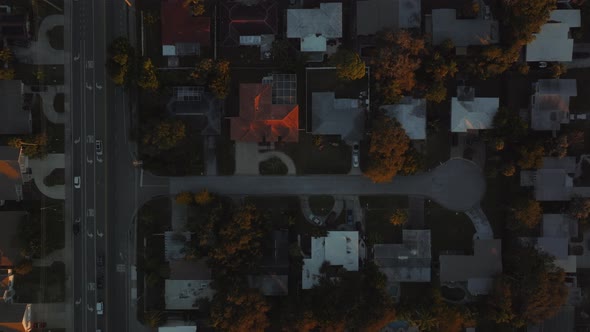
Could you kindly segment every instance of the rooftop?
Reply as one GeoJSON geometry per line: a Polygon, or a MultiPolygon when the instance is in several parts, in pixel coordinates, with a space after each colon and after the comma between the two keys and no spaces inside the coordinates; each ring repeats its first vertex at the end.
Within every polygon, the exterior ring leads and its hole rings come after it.
{"type": "Polygon", "coordinates": [[[574,40],[569,37],[570,28],[581,26],[581,18],[579,9],[569,9],[561,10],[554,10],[551,14],[549,22],[543,25],[539,33],[535,34],[535,39],[526,46],[526,61],[558,61],[563,62],[572,61],[574,40]]]}
{"type": "Polygon", "coordinates": [[[312,116],[312,133],[318,135],[340,135],[344,141],[359,141],[363,137],[364,113],[359,107],[359,100],[351,98],[341,99],[335,99],[335,92],[312,92],[312,106],[311,110],[312,116]]]}
{"type": "Polygon", "coordinates": [[[497,43],[499,39],[499,32],[498,21],[486,19],[480,17],[473,19],[457,19],[456,9],[432,9],[432,28],[433,44],[437,45],[448,39],[452,40],[455,47],[466,47],[472,45],[484,45],[497,43]]]}
{"type": "Polygon", "coordinates": [[[326,262],[333,266],[340,266],[349,271],[358,271],[359,266],[358,262],[359,256],[359,252],[358,243],[359,239],[358,232],[354,231],[329,231],[327,237],[316,237],[312,238],[311,247],[311,258],[303,258],[302,279],[302,289],[310,289],[316,284],[320,277],[319,271],[322,265],[326,262]]]}
{"type": "Polygon", "coordinates": [[[165,1],[161,1],[161,14],[160,16],[161,24],[163,55],[181,55],[196,54],[195,45],[206,46],[210,45],[210,18],[200,16],[196,17],[191,14],[191,10],[183,6],[184,0],[169,0],[165,1]]]}
{"type": "Polygon", "coordinates": [[[22,186],[23,181],[19,161],[20,153],[20,149],[4,146],[0,146],[0,200],[20,200],[21,196],[19,193],[19,187],[22,186]]]}
{"type": "Polygon", "coordinates": [[[297,38],[302,39],[301,51],[306,52],[306,51],[321,52],[326,51],[327,46],[325,42],[321,43],[308,43],[312,48],[305,48],[305,38],[316,38],[320,36],[326,39],[334,39],[342,37],[342,3],[320,3],[320,7],[312,9],[287,9],[287,38],[297,38]]]}
{"type": "Polygon", "coordinates": [[[8,304],[9,303],[0,302],[0,329],[6,332],[21,332],[30,331],[32,327],[31,321],[27,319],[27,315],[30,320],[31,310],[31,305],[29,304],[14,303],[8,304]]]}
{"type": "Polygon", "coordinates": [[[389,282],[430,282],[431,278],[431,241],[430,230],[407,230],[403,229],[403,244],[376,244],[373,246],[374,250],[374,261],[379,266],[381,271],[387,276],[389,282]]]}
{"type": "Polygon", "coordinates": [[[22,81],[16,80],[0,80],[0,104],[5,105],[0,112],[3,120],[0,124],[0,135],[20,135],[31,134],[32,130],[32,122],[31,111],[24,107],[23,96],[23,91],[24,87],[22,81]]]}
{"type": "Polygon", "coordinates": [[[578,224],[577,220],[567,215],[563,214],[543,214],[542,227],[542,236],[547,237],[572,238],[578,236],[578,224]]]}
{"type": "Polygon", "coordinates": [[[364,1],[357,1],[357,35],[372,35],[385,28],[391,28],[395,29],[402,28],[406,29],[411,28],[419,28],[421,24],[421,0],[366,0],[364,1]]]}
{"type": "Polygon", "coordinates": [[[165,310],[190,310],[195,309],[195,303],[198,299],[205,298],[212,299],[215,292],[211,287],[211,280],[173,280],[167,279],[165,282],[165,301],[166,305],[165,310]]]}
{"type": "Polygon", "coordinates": [[[240,46],[240,36],[249,36],[276,35],[278,32],[278,6],[276,1],[263,1],[258,4],[248,6],[243,4],[239,1],[233,1],[222,1],[219,7],[221,46],[240,46]]]}
{"type": "Polygon", "coordinates": [[[177,116],[183,116],[201,132],[201,135],[219,135],[221,130],[221,117],[222,113],[221,106],[218,100],[209,93],[205,91],[203,86],[177,86],[172,88],[172,95],[167,105],[168,111],[177,116]]]}
{"type": "Polygon", "coordinates": [[[298,105],[292,104],[272,104],[272,96],[273,84],[247,83],[240,84],[240,85],[240,113],[238,117],[230,118],[231,130],[231,139],[236,141],[249,142],[275,142],[279,141],[286,142],[298,142],[299,118],[299,109],[298,105]]]}
{"type": "Polygon", "coordinates": [[[168,231],[164,233],[165,247],[165,261],[185,260],[185,255],[184,251],[187,243],[191,240],[191,232],[184,232],[168,231]]]}
{"type": "Polygon", "coordinates": [[[539,201],[569,201],[572,195],[573,181],[572,177],[568,175],[564,169],[540,169],[536,171],[534,184],[535,188],[535,198],[539,201]]]}
{"type": "Polygon", "coordinates": [[[380,107],[385,111],[385,114],[391,118],[395,118],[399,122],[406,132],[409,138],[413,140],[422,140],[426,139],[426,99],[414,99],[410,97],[405,97],[400,103],[393,105],[385,105],[380,107]]]}
{"type": "Polygon", "coordinates": [[[540,79],[534,86],[534,92],[531,98],[531,128],[535,130],[559,130],[561,125],[565,123],[569,123],[569,109],[570,97],[577,96],[577,85],[575,79],[540,79]]]}
{"type": "Polygon", "coordinates": [[[489,129],[493,127],[493,119],[499,108],[499,98],[475,97],[474,89],[466,87],[458,86],[458,96],[452,98],[451,109],[451,132],[466,132],[470,130],[489,129]],[[466,88],[470,92],[466,94],[462,93],[466,88]]]}

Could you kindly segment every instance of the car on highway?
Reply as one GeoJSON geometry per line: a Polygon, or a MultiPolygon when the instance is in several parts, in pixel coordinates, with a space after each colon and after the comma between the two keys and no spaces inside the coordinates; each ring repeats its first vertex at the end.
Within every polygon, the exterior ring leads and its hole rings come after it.
{"type": "Polygon", "coordinates": [[[102,267],[104,266],[104,254],[98,254],[96,258],[96,262],[97,266],[102,267]]]}
{"type": "Polygon", "coordinates": [[[359,167],[359,146],[358,144],[354,144],[353,146],[352,153],[353,166],[355,167],[359,167]]]}
{"type": "Polygon", "coordinates": [[[96,154],[100,156],[101,155],[103,154],[103,147],[102,140],[96,140],[96,154]]]}
{"type": "Polygon", "coordinates": [[[309,218],[314,224],[319,225],[321,224],[321,219],[320,221],[319,217],[315,216],[314,214],[310,214],[309,218]]]}
{"type": "Polygon", "coordinates": [[[104,311],[104,306],[102,301],[96,303],[96,314],[99,315],[103,315],[104,311]]]}
{"type": "Polygon", "coordinates": [[[81,181],[80,176],[75,176],[74,179],[74,186],[76,189],[80,189],[81,187],[81,181]]]}

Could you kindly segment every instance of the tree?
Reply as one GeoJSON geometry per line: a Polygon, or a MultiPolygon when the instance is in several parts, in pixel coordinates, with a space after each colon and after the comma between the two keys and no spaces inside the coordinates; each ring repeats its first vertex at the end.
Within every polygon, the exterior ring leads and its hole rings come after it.
{"type": "Polygon", "coordinates": [[[542,159],[545,154],[544,147],[539,145],[537,146],[528,147],[528,148],[524,147],[520,149],[520,158],[518,162],[519,167],[523,169],[537,169],[542,167],[543,163],[542,159]]]}
{"type": "Polygon", "coordinates": [[[213,200],[213,195],[206,189],[204,189],[194,195],[194,200],[196,204],[201,205],[206,205],[210,204],[213,200]]]}
{"type": "Polygon", "coordinates": [[[342,80],[355,80],[363,78],[365,76],[366,66],[365,62],[360,58],[359,54],[353,51],[348,50],[344,49],[339,49],[330,59],[331,64],[336,67],[337,73],[338,78],[342,80]]]}
{"type": "Polygon", "coordinates": [[[153,91],[157,90],[159,86],[159,82],[156,73],[156,69],[152,62],[150,58],[147,58],[143,63],[142,68],[137,83],[141,88],[148,90],[153,91]]]}
{"type": "Polygon", "coordinates": [[[556,8],[556,4],[555,0],[511,0],[503,2],[504,8],[503,23],[509,28],[511,37],[510,43],[522,46],[534,40],[534,34],[541,30],[541,26],[548,22],[550,17],[550,13],[556,8]]]}
{"type": "Polygon", "coordinates": [[[552,138],[549,142],[549,155],[553,157],[563,158],[567,156],[569,144],[568,139],[569,136],[565,134],[561,134],[556,138],[552,138]]]}
{"type": "Polygon", "coordinates": [[[407,222],[408,216],[407,210],[403,209],[396,209],[390,217],[389,221],[391,225],[398,226],[402,226],[407,222]]]}
{"type": "Polygon", "coordinates": [[[488,79],[499,75],[503,73],[507,70],[518,60],[521,46],[512,46],[505,48],[494,45],[487,45],[482,48],[478,55],[476,55],[474,59],[468,63],[467,70],[472,74],[482,79],[488,79]]]}
{"type": "Polygon", "coordinates": [[[530,246],[517,246],[508,249],[503,256],[503,273],[495,279],[494,285],[489,298],[487,312],[492,320],[498,323],[506,324],[517,328],[538,324],[558,313],[567,300],[568,291],[565,282],[565,274],[563,270],[555,266],[553,262],[553,257],[530,246]]]}
{"type": "Polygon", "coordinates": [[[161,311],[149,311],[145,313],[144,320],[147,325],[152,328],[156,328],[160,326],[164,323],[165,319],[165,314],[161,311]]]}
{"type": "Polygon", "coordinates": [[[200,16],[204,14],[205,12],[205,5],[204,0],[184,0],[183,5],[184,8],[189,8],[192,15],[195,16],[200,16]]]}
{"type": "Polygon", "coordinates": [[[439,50],[435,50],[426,66],[426,72],[431,74],[431,78],[438,82],[441,82],[448,78],[453,78],[458,71],[457,62],[448,55],[444,55],[439,50]]]}
{"type": "Polygon", "coordinates": [[[178,193],[175,198],[176,203],[184,205],[186,205],[190,204],[194,202],[193,195],[191,192],[187,191],[183,191],[183,192],[178,193]]]}
{"type": "Polygon", "coordinates": [[[130,74],[130,66],[132,65],[131,60],[134,52],[129,42],[129,40],[123,37],[118,37],[109,46],[109,53],[110,57],[107,63],[107,68],[111,78],[116,85],[124,85],[127,81],[130,74]]]}
{"type": "Polygon", "coordinates": [[[529,199],[525,201],[520,202],[514,210],[513,215],[515,221],[528,228],[533,228],[537,226],[541,221],[543,212],[540,204],[538,201],[529,199]]]}
{"type": "Polygon", "coordinates": [[[3,46],[5,47],[1,50],[0,51],[0,61],[6,64],[10,63],[13,59],[13,54],[11,50],[6,46],[3,46]]]}
{"type": "Polygon", "coordinates": [[[590,217],[590,198],[574,197],[569,204],[568,210],[568,214],[574,218],[582,222],[588,222],[590,217]]]}
{"type": "Polygon", "coordinates": [[[181,120],[169,119],[156,124],[152,129],[147,131],[143,138],[143,144],[147,146],[153,146],[161,151],[170,150],[179,144],[186,136],[185,129],[185,124],[181,120]]]}
{"type": "Polygon", "coordinates": [[[375,126],[370,139],[369,150],[369,166],[365,175],[375,182],[388,182],[403,168],[405,161],[407,152],[409,148],[410,140],[405,131],[398,122],[382,115],[374,122],[375,126]]]}
{"type": "Polygon", "coordinates": [[[552,75],[553,78],[558,78],[563,75],[567,72],[567,68],[565,64],[561,63],[553,63],[550,68],[552,75]]]}
{"type": "Polygon", "coordinates": [[[509,163],[505,165],[502,170],[502,175],[506,177],[510,177],[514,176],[516,172],[516,168],[515,167],[512,163],[509,163]]]}
{"type": "Polygon", "coordinates": [[[230,63],[226,60],[222,60],[202,59],[197,65],[191,74],[190,73],[191,78],[201,83],[206,83],[215,96],[219,99],[225,99],[229,93],[230,83],[230,63]]]}
{"type": "Polygon", "coordinates": [[[21,148],[23,153],[30,158],[38,159],[42,159],[47,155],[48,151],[47,145],[48,143],[48,138],[46,134],[42,133],[36,135],[22,138],[20,137],[14,137],[9,140],[8,143],[9,146],[17,148],[21,148]]]}
{"type": "Polygon", "coordinates": [[[503,140],[503,142],[513,143],[521,141],[528,133],[528,125],[520,116],[517,111],[508,109],[504,107],[500,107],[493,120],[493,136],[499,139],[503,140]]]}
{"type": "Polygon", "coordinates": [[[15,77],[15,70],[12,68],[0,68],[0,80],[13,80],[15,77]]]}
{"type": "Polygon", "coordinates": [[[236,288],[235,290],[218,292],[214,297],[211,306],[211,323],[214,328],[218,330],[232,332],[264,332],[269,325],[267,313],[270,309],[263,295],[255,290],[244,290],[236,288]]]}
{"type": "Polygon", "coordinates": [[[447,89],[443,83],[439,82],[431,85],[429,89],[427,91],[425,95],[425,99],[432,102],[436,103],[440,103],[446,99],[447,95],[447,89]]]}
{"type": "Polygon", "coordinates": [[[28,274],[33,270],[32,261],[30,260],[23,260],[14,268],[14,272],[18,275],[19,275],[23,276],[28,274]]]}

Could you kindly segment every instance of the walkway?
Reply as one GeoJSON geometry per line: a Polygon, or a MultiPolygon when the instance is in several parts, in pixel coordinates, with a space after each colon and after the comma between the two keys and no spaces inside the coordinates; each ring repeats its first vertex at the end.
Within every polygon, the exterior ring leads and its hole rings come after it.
{"type": "Polygon", "coordinates": [[[209,136],[204,138],[203,146],[205,165],[205,175],[210,176],[217,175],[217,163],[216,148],[215,150],[216,144],[216,138],[213,136],[209,136]]]}
{"type": "Polygon", "coordinates": [[[280,151],[269,151],[267,152],[263,152],[258,154],[258,161],[259,163],[263,161],[267,160],[273,157],[277,157],[278,158],[286,165],[288,170],[287,175],[296,175],[296,168],[294,163],[292,159],[286,154],[280,151]]]}
{"type": "Polygon", "coordinates": [[[429,197],[447,209],[455,211],[465,211],[479,204],[485,192],[485,180],[480,168],[472,162],[462,159],[452,159],[430,172],[412,176],[398,176],[390,183],[376,184],[364,176],[344,175],[275,176],[251,176],[247,175],[237,176],[187,177],[170,179],[170,194],[174,195],[182,191],[191,191],[195,192],[205,188],[212,192],[227,195],[295,195],[299,196],[325,194],[332,195],[417,195],[429,197]]]}
{"type": "Polygon", "coordinates": [[[492,239],[494,238],[493,234],[493,230],[490,223],[485,214],[479,205],[467,211],[464,212],[471,220],[476,231],[473,238],[484,239],[492,239]]]}
{"type": "Polygon", "coordinates": [[[54,103],[55,98],[58,93],[64,93],[64,85],[46,85],[47,91],[37,92],[31,91],[31,86],[25,86],[25,92],[33,93],[38,95],[42,100],[42,109],[44,114],[49,121],[55,124],[61,124],[65,123],[66,115],[64,111],[64,113],[60,113],[55,110],[54,103]]]}
{"type": "Polygon", "coordinates": [[[15,57],[24,62],[28,62],[29,61],[34,64],[45,65],[51,65],[64,64],[64,50],[58,50],[54,49],[50,46],[49,39],[47,32],[57,26],[64,26],[64,15],[49,15],[41,23],[37,35],[37,41],[30,41],[30,45],[28,48],[18,47],[14,47],[15,57]]]}
{"type": "Polygon", "coordinates": [[[43,159],[29,159],[29,166],[31,169],[33,178],[37,187],[41,193],[50,198],[57,199],[65,199],[65,185],[46,186],[43,181],[45,177],[51,173],[55,168],[65,168],[64,154],[49,154],[43,159]]]}
{"type": "Polygon", "coordinates": [[[296,168],[292,159],[285,153],[278,151],[268,151],[260,152],[260,149],[257,143],[241,142],[235,142],[235,149],[236,156],[235,161],[235,175],[259,175],[259,163],[273,157],[277,157],[286,165],[288,170],[287,175],[296,175],[296,168]]]}

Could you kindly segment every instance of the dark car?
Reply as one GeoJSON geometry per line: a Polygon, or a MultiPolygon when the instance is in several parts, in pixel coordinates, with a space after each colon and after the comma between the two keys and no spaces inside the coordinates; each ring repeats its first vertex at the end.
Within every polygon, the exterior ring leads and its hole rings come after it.
{"type": "Polygon", "coordinates": [[[104,266],[104,254],[98,254],[96,258],[96,262],[97,266],[102,267],[104,266]]]}
{"type": "Polygon", "coordinates": [[[353,225],[353,211],[351,210],[347,210],[347,224],[352,225],[353,225]]]}
{"type": "Polygon", "coordinates": [[[103,289],[104,287],[104,277],[103,275],[99,275],[98,277],[97,275],[96,285],[98,289],[103,289]]]}

